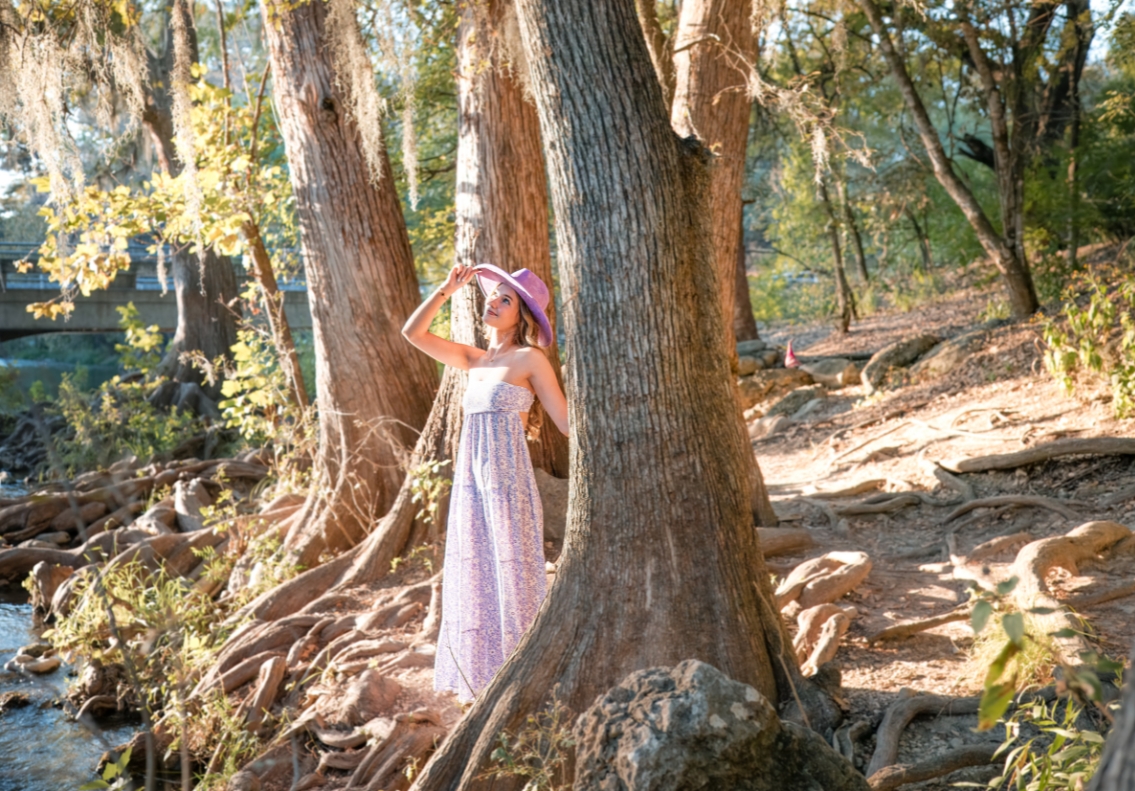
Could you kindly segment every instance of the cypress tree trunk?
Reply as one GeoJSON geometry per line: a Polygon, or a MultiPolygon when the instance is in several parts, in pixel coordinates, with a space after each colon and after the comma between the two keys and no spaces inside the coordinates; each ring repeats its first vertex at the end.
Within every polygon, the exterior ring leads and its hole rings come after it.
{"type": "MultiPolygon", "coordinates": [[[[180,358],[186,353],[199,352],[210,360],[226,356],[236,340],[236,326],[238,289],[234,268],[228,257],[220,256],[208,249],[200,259],[183,248],[173,251],[172,270],[178,314],[177,328],[157,372],[176,381],[202,384],[205,374],[180,358]]],[[[182,169],[173,140],[172,100],[170,86],[173,58],[172,25],[167,25],[163,53],[149,56],[148,93],[142,121],[151,138],[161,169],[175,177],[182,169]]],[[[191,60],[198,60],[196,32],[192,19],[187,19],[184,24],[189,38],[191,60]]],[[[169,13],[186,13],[186,5],[173,2],[169,13]]],[[[207,390],[214,399],[219,393],[219,384],[207,390]]]]}
{"type": "Polygon", "coordinates": [[[717,275],[710,263],[707,151],[700,145],[678,139],[671,129],[632,2],[576,0],[519,0],[517,7],[545,143],[556,224],[565,325],[570,344],[571,493],[565,550],[556,579],[531,631],[416,781],[418,789],[511,787],[481,776],[501,729],[515,730],[559,688],[560,699],[578,713],[629,671],[698,657],[779,701],[795,668],[775,609],[750,510],[750,445],[736,416],[717,275]]]}
{"type": "Polygon", "coordinates": [[[299,216],[313,322],[320,434],[312,492],[300,516],[293,522],[284,544],[302,566],[317,566],[322,555],[355,545],[373,526],[375,519],[392,505],[405,475],[398,462],[402,449],[412,447],[428,415],[438,381],[434,364],[403,341],[399,330],[420,299],[407,233],[388,163],[377,183],[372,182],[361,148],[360,136],[337,89],[325,38],[326,4],[308,3],[293,7],[263,5],[264,30],[275,80],[275,96],[299,216]]]}
{"type": "Polygon", "coordinates": [[[733,312],[733,330],[736,341],[751,340],[759,339],[758,329],[756,324],[751,301],[747,273],[747,260],[744,242],[744,228],[742,211],[742,222],[738,222],[738,238],[735,277],[733,312]]]}

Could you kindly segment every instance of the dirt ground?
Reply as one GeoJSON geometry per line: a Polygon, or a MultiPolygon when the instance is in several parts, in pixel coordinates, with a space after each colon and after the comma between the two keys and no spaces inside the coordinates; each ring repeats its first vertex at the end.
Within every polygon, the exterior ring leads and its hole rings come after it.
{"type": "MultiPolygon", "coordinates": [[[[944,537],[953,528],[961,554],[997,536],[1025,533],[1029,537],[992,561],[1010,563],[1023,542],[1061,534],[1090,520],[1111,520],[1135,526],[1135,491],[1116,505],[1104,506],[1101,499],[1135,485],[1135,458],[1121,456],[1065,457],[1013,470],[963,475],[978,498],[997,495],[1039,495],[1058,499],[1078,515],[1077,519],[1039,508],[983,509],[945,524],[950,508],[923,503],[888,514],[846,517],[835,527],[820,505],[801,499],[811,493],[836,491],[870,479],[883,481],[879,491],[920,491],[946,501],[952,494],[932,474],[935,461],[1017,451],[1060,438],[1131,436],[1130,422],[1114,419],[1106,393],[1100,390],[1068,398],[1043,368],[1039,320],[1000,327],[958,369],[936,380],[910,381],[900,373],[885,390],[869,397],[862,385],[831,392],[823,406],[784,433],[753,443],[782,526],[803,526],[813,532],[820,545],[806,554],[770,559],[770,567],[781,577],[801,561],[834,550],[866,551],[874,564],[866,581],[839,603],[855,605],[857,613],[837,655],[852,719],[877,721],[902,688],[959,697],[980,693],[984,669],[972,656],[973,634],[968,620],[950,623],[900,641],[867,646],[867,636],[891,624],[947,612],[968,599],[967,582],[955,579],[944,537]]],[[[842,337],[821,325],[775,329],[762,337],[783,345],[791,337],[798,355],[830,356],[877,350],[890,342],[925,331],[949,338],[977,325],[988,295],[972,290],[907,313],[873,315],[842,337]]],[[[1001,741],[1003,730],[974,734],[975,716],[918,719],[904,734],[900,763],[926,757],[929,752],[985,739],[1001,741]]],[[[1134,596],[1080,610],[1094,628],[1100,649],[1113,657],[1126,657],[1135,637],[1134,596]]],[[[1047,583],[1058,597],[1115,587],[1132,580],[1130,562],[1108,561],[1051,577],[1047,583]]],[[[949,777],[951,782],[989,774],[989,770],[967,770],[949,777]]],[[[907,788],[947,788],[944,780],[907,788]]],[[[864,499],[861,495],[827,503],[837,506],[864,499]]],[[[859,748],[870,756],[870,740],[859,748]]]]}

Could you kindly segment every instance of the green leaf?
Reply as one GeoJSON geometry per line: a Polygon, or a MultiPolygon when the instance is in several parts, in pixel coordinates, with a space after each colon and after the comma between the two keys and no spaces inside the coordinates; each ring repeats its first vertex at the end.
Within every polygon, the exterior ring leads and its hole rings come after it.
{"type": "Polygon", "coordinates": [[[1022,613],[1017,612],[1006,614],[1002,619],[1002,626],[1012,642],[1019,648],[1023,646],[1025,631],[1024,621],[1022,613]]]}
{"type": "Polygon", "coordinates": [[[1069,627],[1057,631],[1050,634],[1052,637],[1064,639],[1077,637],[1078,635],[1077,631],[1069,627]]]}
{"type": "Polygon", "coordinates": [[[995,726],[1010,704],[1015,694],[1015,682],[988,685],[983,694],[979,706],[979,716],[978,731],[987,730],[995,726]]]}
{"type": "Polygon", "coordinates": [[[1016,587],[1019,581],[1018,576],[1014,576],[1000,583],[996,587],[996,592],[998,596],[1006,596],[1012,592],[1016,587]]]}
{"type": "Polygon", "coordinates": [[[96,791],[100,789],[106,789],[110,788],[109,784],[102,780],[94,780],[80,786],[78,791],[96,791]]]}
{"type": "Polygon", "coordinates": [[[993,611],[992,605],[988,601],[980,600],[975,604],[971,614],[971,626],[975,634],[979,634],[984,628],[993,611]]]}

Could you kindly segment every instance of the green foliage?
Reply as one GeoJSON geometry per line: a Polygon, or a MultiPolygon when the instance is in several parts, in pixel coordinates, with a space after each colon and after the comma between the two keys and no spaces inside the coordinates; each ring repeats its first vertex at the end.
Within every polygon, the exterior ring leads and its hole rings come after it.
{"type": "Polygon", "coordinates": [[[515,737],[504,731],[498,734],[499,745],[489,757],[497,764],[486,771],[484,778],[507,776],[528,778],[524,788],[533,791],[564,791],[571,787],[571,778],[565,776],[565,766],[568,754],[575,744],[570,732],[572,721],[571,713],[553,690],[551,702],[545,709],[528,717],[525,725],[515,737]]]}
{"type": "Polygon", "coordinates": [[[153,371],[161,360],[164,339],[157,325],[144,326],[139,314],[132,301],[125,306],[120,306],[115,309],[121,316],[119,323],[125,334],[124,343],[114,345],[119,354],[120,363],[126,370],[147,375],[153,371]]]}
{"type": "Polygon", "coordinates": [[[411,489],[413,493],[412,502],[422,504],[416,516],[427,524],[435,521],[441,500],[449,490],[452,484],[452,478],[443,475],[443,469],[450,464],[449,460],[434,460],[425,461],[409,470],[411,489]]]}
{"type": "Polygon", "coordinates": [[[104,769],[101,778],[82,785],[78,791],[96,791],[100,789],[125,789],[133,786],[127,771],[132,749],[128,747],[113,761],[109,761],[104,769]]]}
{"type": "Polygon", "coordinates": [[[1079,386],[1101,380],[1106,382],[1110,390],[1115,414],[1122,418],[1135,414],[1135,320],[1132,312],[1135,307],[1135,275],[1125,272],[1114,272],[1109,282],[1102,274],[1091,274],[1076,282],[1066,293],[1067,301],[1059,317],[1050,317],[1045,320],[1042,332],[1046,346],[1044,361],[1046,368],[1061,385],[1067,394],[1073,394],[1079,386]],[[1078,286],[1087,292],[1080,300],[1078,286]]]}

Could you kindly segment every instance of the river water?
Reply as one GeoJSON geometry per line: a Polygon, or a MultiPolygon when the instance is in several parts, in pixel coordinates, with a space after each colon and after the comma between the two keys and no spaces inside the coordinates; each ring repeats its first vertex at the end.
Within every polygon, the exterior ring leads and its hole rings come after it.
{"type": "MultiPolygon", "coordinates": [[[[69,668],[64,666],[49,675],[33,677],[4,671],[1,666],[14,657],[20,647],[37,640],[31,608],[23,589],[15,588],[0,593],[0,694],[23,691],[31,700],[30,705],[0,714],[0,791],[76,791],[83,784],[95,778],[95,768],[103,752],[128,740],[134,731],[132,726],[117,726],[94,734],[78,723],[66,719],[64,709],[52,705],[66,690],[69,668]]],[[[21,493],[10,487],[1,487],[3,491],[0,495],[10,497],[21,493]]]]}

